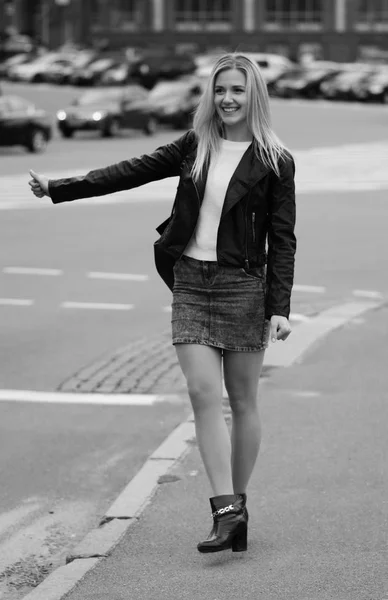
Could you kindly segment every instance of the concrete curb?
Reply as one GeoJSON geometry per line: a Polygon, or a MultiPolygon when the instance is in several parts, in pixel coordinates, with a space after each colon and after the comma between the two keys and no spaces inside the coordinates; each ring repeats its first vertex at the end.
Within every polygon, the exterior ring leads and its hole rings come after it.
{"type": "Polygon", "coordinates": [[[25,596],[23,600],[59,600],[69,593],[81,581],[88,571],[93,570],[100,560],[110,555],[113,550],[130,527],[135,522],[152,499],[162,479],[177,462],[182,459],[190,447],[190,442],[195,436],[194,422],[192,413],[187,419],[178,426],[173,431],[152,454],[140,470],[124,489],[103,517],[99,527],[91,530],[66,558],[66,564],[52,572],[38,587],[25,596]]]}
{"type": "Polygon", "coordinates": [[[321,312],[318,316],[312,317],[309,321],[300,323],[291,334],[290,343],[284,344],[277,342],[269,345],[264,358],[264,366],[279,367],[288,367],[302,359],[307,350],[309,350],[326,335],[365,313],[379,308],[385,304],[385,301],[373,301],[368,301],[350,302],[330,308],[321,312]]]}
{"type": "Polygon", "coordinates": [[[89,558],[84,560],[78,560],[57,569],[52,573],[36,588],[25,597],[25,599],[32,600],[58,600],[70,592],[83,578],[89,571],[95,568],[99,561],[99,558],[89,558]]]}
{"type": "MultiPolygon", "coordinates": [[[[192,414],[173,431],[152,454],[140,470],[124,489],[102,518],[99,528],[91,530],[74,550],[66,558],[66,565],[58,568],[52,573],[34,590],[25,596],[22,600],[60,600],[76,586],[90,570],[94,569],[100,560],[110,554],[132,524],[135,523],[145,508],[151,501],[162,479],[177,462],[182,459],[190,447],[190,443],[195,437],[193,414],[192,414]]],[[[352,302],[326,310],[307,322],[299,325],[293,334],[293,343],[288,345],[273,344],[267,351],[264,364],[275,367],[286,367],[300,360],[309,348],[327,334],[368,311],[380,308],[385,302],[352,302]]]]}

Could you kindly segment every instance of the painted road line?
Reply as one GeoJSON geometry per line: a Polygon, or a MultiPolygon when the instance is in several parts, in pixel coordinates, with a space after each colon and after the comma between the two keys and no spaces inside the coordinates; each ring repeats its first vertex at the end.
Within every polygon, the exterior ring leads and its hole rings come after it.
{"type": "Polygon", "coordinates": [[[32,299],[24,299],[4,298],[0,298],[0,305],[5,306],[30,306],[34,304],[34,300],[32,299]]]}
{"type": "Polygon", "coordinates": [[[128,281],[145,281],[149,280],[149,275],[137,274],[122,273],[106,272],[88,272],[86,277],[93,279],[119,280],[128,281]]]}
{"type": "Polygon", "coordinates": [[[353,290],[353,295],[356,297],[360,297],[374,299],[379,300],[383,298],[383,294],[381,292],[369,290],[353,290]]]}
{"type": "Polygon", "coordinates": [[[275,367],[288,367],[295,363],[300,361],[307,350],[315,343],[332,331],[357,318],[366,312],[378,308],[382,303],[364,300],[364,302],[350,302],[342,305],[338,305],[321,312],[318,316],[312,318],[307,322],[299,324],[291,334],[286,342],[278,341],[270,344],[265,354],[264,361],[264,365],[275,367]]]}
{"type": "Polygon", "coordinates": [[[97,405],[142,406],[152,406],[156,404],[165,402],[177,404],[181,402],[183,395],[171,394],[121,394],[79,393],[53,392],[30,390],[22,390],[2,389],[0,392],[0,402],[22,402],[41,403],[64,404],[97,405]]]}
{"type": "Polygon", "coordinates": [[[324,293],[326,292],[326,288],[322,286],[318,286],[306,285],[295,284],[292,289],[295,292],[316,293],[324,293]]]}
{"type": "Polygon", "coordinates": [[[59,269],[43,268],[21,267],[3,267],[3,272],[7,274],[35,275],[54,276],[58,276],[63,274],[63,271],[59,269]]]}
{"type": "Polygon", "coordinates": [[[99,310],[130,310],[134,308],[133,304],[107,303],[82,302],[72,301],[65,301],[60,304],[60,308],[69,309],[76,309],[99,310]]]}

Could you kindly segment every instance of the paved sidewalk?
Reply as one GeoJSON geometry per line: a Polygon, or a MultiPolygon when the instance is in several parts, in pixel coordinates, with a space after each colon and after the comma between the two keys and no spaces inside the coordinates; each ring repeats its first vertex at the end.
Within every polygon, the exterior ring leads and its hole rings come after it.
{"type": "Polygon", "coordinates": [[[207,535],[210,528],[209,489],[196,445],[174,469],[172,481],[160,486],[152,502],[126,533],[109,557],[100,560],[68,596],[65,600],[287,600],[383,600],[388,595],[387,546],[388,505],[387,369],[388,355],[388,307],[383,307],[331,334],[319,347],[309,351],[302,364],[275,371],[262,388],[261,406],[263,441],[259,460],[248,490],[248,506],[250,514],[248,553],[234,554],[228,551],[212,555],[199,555],[195,544],[207,535]]]}

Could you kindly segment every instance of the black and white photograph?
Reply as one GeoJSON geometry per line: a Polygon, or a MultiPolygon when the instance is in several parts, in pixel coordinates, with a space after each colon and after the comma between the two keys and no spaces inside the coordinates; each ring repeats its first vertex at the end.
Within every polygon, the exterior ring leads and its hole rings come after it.
{"type": "Polygon", "coordinates": [[[388,371],[388,0],[0,0],[0,600],[388,600],[388,371]]]}

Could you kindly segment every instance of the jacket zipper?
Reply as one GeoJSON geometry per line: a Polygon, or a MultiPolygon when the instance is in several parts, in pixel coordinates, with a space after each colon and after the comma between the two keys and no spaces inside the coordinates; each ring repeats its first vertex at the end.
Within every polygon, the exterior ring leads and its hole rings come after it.
{"type": "Polygon", "coordinates": [[[249,194],[247,201],[245,215],[246,234],[245,239],[245,269],[249,269],[248,247],[248,211],[250,195],[249,194]]]}
{"type": "Polygon", "coordinates": [[[255,244],[256,240],[255,224],[256,216],[254,211],[252,214],[252,225],[253,237],[253,241],[255,244]]]}

